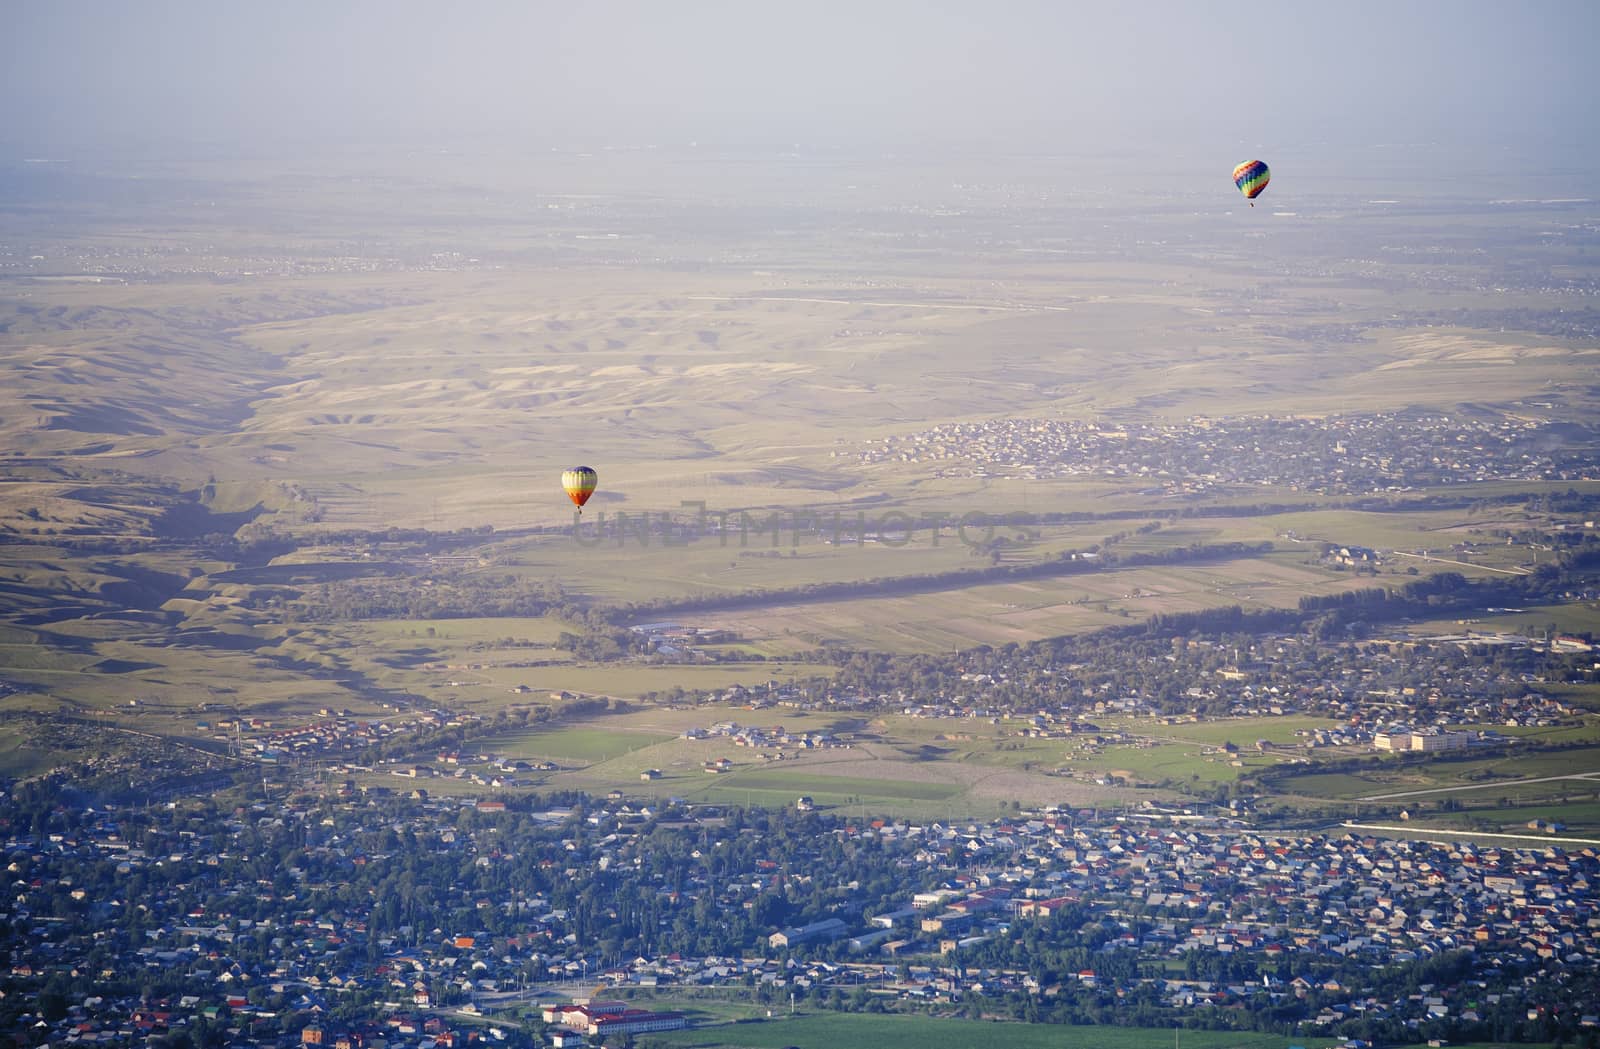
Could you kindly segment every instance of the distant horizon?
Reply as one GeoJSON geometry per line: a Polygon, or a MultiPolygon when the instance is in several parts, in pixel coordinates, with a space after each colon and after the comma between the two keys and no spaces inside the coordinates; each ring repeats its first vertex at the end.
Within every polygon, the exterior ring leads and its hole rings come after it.
{"type": "Polygon", "coordinates": [[[1274,181],[1261,202],[1266,208],[1341,206],[1351,202],[1452,200],[1578,202],[1600,199],[1600,169],[1562,152],[1529,155],[1502,145],[1477,150],[1441,144],[1339,146],[1324,142],[1152,149],[1133,142],[1061,151],[924,145],[906,149],[841,145],[584,143],[513,144],[488,140],[459,140],[427,146],[404,143],[336,143],[285,150],[262,143],[143,143],[137,148],[95,147],[55,152],[21,150],[0,142],[0,214],[41,193],[60,201],[80,196],[100,207],[122,197],[97,199],[96,185],[123,185],[145,202],[161,198],[167,186],[184,196],[208,184],[212,193],[273,182],[368,180],[394,188],[474,187],[491,194],[649,195],[706,205],[775,202],[796,197],[870,200],[899,189],[909,199],[953,198],[1014,182],[1061,204],[1161,199],[1211,201],[1221,209],[1242,204],[1230,179],[1234,164],[1260,158],[1271,166],[1274,181]]]}

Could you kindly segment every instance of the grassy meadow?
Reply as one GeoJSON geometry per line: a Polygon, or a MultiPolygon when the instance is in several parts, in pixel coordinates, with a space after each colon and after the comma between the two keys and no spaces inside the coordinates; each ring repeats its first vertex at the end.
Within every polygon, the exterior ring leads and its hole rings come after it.
{"type": "Polygon", "coordinates": [[[1256,739],[1293,749],[1298,730],[1332,723],[1309,718],[1261,718],[1174,726],[1106,721],[1105,730],[1126,733],[1126,742],[1097,744],[1086,738],[1031,739],[1020,736],[1018,726],[986,720],[881,715],[868,722],[799,711],[707,705],[671,708],[655,707],[591,718],[575,726],[564,723],[489,733],[479,745],[496,756],[553,762],[558,770],[540,778],[540,784],[597,791],[620,790],[631,796],[759,805],[791,805],[804,794],[820,808],[918,818],[974,818],[991,815],[1014,800],[1028,804],[1114,807],[1179,797],[1175,788],[1204,791],[1290,759],[1294,750],[1255,750],[1256,739]],[[815,750],[740,747],[724,736],[684,738],[685,731],[732,723],[801,732],[834,732],[845,746],[815,750]],[[1238,754],[1223,753],[1224,742],[1238,742],[1238,754]],[[706,767],[721,759],[729,764],[715,773],[706,767]]]}

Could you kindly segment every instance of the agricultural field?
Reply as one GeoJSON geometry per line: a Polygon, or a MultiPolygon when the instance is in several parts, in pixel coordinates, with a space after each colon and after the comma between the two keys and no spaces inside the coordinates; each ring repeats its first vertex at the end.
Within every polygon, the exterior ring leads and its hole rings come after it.
{"type": "Polygon", "coordinates": [[[1197,611],[1232,606],[1293,608],[1302,596],[1327,594],[1373,585],[1369,580],[1276,558],[1256,558],[1196,566],[1144,567],[951,588],[901,597],[871,597],[787,603],[692,615],[695,626],[730,630],[769,645],[813,647],[828,643],[895,652],[938,652],[1064,635],[1141,621],[1156,614],[1197,611]]]}
{"type": "MultiPolygon", "coordinates": [[[[682,537],[669,546],[654,532],[642,541],[631,523],[618,537],[616,516],[607,518],[592,511],[576,532],[517,545],[496,565],[518,576],[559,581],[564,589],[598,599],[617,601],[679,601],[763,590],[788,590],[811,585],[971,570],[981,567],[972,550],[947,532],[935,547],[931,528],[913,530],[904,546],[825,542],[833,536],[832,513],[822,518],[823,536],[793,531],[794,512],[750,512],[748,528],[721,536],[682,537]],[[777,528],[762,526],[777,520],[777,528]]],[[[841,537],[857,516],[842,514],[841,537]]],[[[673,528],[690,528],[690,520],[675,521],[673,528]]],[[[737,514],[729,527],[742,527],[737,514]]],[[[798,512],[802,523],[810,515],[798,512]]]]}
{"type": "Polygon", "coordinates": [[[671,738],[636,732],[617,731],[609,728],[569,728],[550,731],[500,736],[493,740],[494,746],[509,756],[540,758],[568,763],[593,764],[649,747],[671,738]]]}

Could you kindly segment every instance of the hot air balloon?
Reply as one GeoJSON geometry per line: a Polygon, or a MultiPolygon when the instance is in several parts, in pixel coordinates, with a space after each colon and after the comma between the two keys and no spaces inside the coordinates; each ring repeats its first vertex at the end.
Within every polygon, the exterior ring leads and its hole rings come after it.
{"type": "Polygon", "coordinates": [[[1253,199],[1265,189],[1270,179],[1270,172],[1268,166],[1260,160],[1252,160],[1238,165],[1233,172],[1233,178],[1236,185],[1253,206],[1253,199]]]}
{"type": "Polygon", "coordinates": [[[562,473],[562,485],[566,493],[575,505],[579,508],[578,512],[581,516],[581,509],[591,496],[596,487],[598,478],[596,471],[588,466],[573,466],[562,473]]]}

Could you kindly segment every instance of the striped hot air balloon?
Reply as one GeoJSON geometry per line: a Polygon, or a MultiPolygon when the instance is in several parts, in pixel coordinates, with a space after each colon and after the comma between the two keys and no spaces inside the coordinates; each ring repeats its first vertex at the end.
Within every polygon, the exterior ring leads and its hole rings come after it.
{"type": "Polygon", "coordinates": [[[565,470],[562,475],[562,485],[566,493],[582,514],[581,509],[591,496],[597,485],[598,477],[595,470],[587,466],[574,466],[565,470]]]}
{"type": "Polygon", "coordinates": [[[1243,195],[1252,202],[1266,187],[1270,180],[1270,172],[1268,166],[1259,159],[1239,164],[1233,171],[1234,182],[1243,195]]]}

